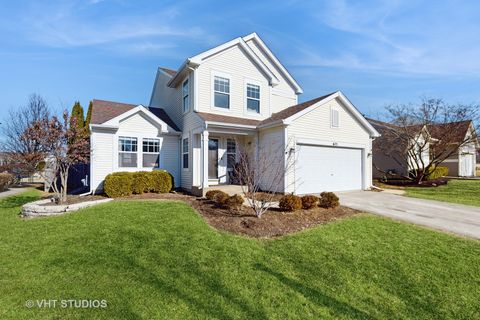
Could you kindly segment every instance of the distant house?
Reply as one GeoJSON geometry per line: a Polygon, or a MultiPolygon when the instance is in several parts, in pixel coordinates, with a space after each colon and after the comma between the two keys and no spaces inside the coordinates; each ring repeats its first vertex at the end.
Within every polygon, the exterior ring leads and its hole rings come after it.
{"type": "MultiPolygon", "coordinates": [[[[423,163],[427,164],[435,149],[434,144],[449,135],[448,140],[455,152],[441,163],[442,166],[448,167],[450,176],[470,177],[476,175],[477,150],[479,146],[474,127],[472,121],[458,122],[424,126],[411,126],[413,132],[418,132],[417,138],[422,146],[424,141],[426,147],[422,149],[422,153],[415,156],[423,159],[423,163]]],[[[385,152],[386,149],[391,151],[391,148],[385,148],[383,146],[400,143],[394,140],[395,134],[390,134],[393,132],[404,132],[401,128],[392,124],[373,119],[368,119],[369,123],[382,135],[373,142],[373,178],[379,178],[389,174],[407,175],[409,171],[415,169],[409,164],[412,163],[404,153],[393,154],[385,152]]],[[[408,148],[405,146],[401,146],[399,150],[408,148]]]]}

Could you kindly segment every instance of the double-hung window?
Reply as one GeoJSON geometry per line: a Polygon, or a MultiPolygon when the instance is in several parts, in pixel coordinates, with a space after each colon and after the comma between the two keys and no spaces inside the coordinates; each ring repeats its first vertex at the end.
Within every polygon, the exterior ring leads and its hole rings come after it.
{"type": "Polygon", "coordinates": [[[261,86],[248,83],[247,83],[246,87],[247,99],[247,110],[253,112],[260,113],[260,87],[261,86]]]}
{"type": "Polygon", "coordinates": [[[119,160],[118,167],[137,167],[137,138],[131,137],[119,137],[119,152],[118,156],[119,160]]]}
{"type": "Polygon", "coordinates": [[[230,106],[230,80],[227,78],[218,76],[214,76],[214,105],[215,107],[228,109],[230,106]]]}
{"type": "Polygon", "coordinates": [[[143,167],[154,168],[158,167],[159,165],[159,140],[157,139],[144,138],[142,142],[143,144],[143,167]]]}
{"type": "Polygon", "coordinates": [[[188,138],[184,138],[182,142],[182,166],[184,169],[188,169],[189,167],[189,143],[188,138]]]}
{"type": "Polygon", "coordinates": [[[233,171],[236,161],[236,141],[233,139],[227,139],[227,170],[229,171],[233,171]]]}
{"type": "Polygon", "coordinates": [[[189,111],[190,106],[189,105],[189,80],[187,79],[183,82],[182,89],[183,107],[183,111],[184,113],[189,111]]]}

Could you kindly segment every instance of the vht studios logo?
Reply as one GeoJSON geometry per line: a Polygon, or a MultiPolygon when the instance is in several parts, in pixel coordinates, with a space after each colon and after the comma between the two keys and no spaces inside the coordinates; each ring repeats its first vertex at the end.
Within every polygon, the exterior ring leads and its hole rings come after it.
{"type": "Polygon", "coordinates": [[[24,305],[28,308],[82,308],[86,309],[91,308],[107,308],[107,300],[90,299],[42,299],[38,300],[27,300],[24,305]]]}

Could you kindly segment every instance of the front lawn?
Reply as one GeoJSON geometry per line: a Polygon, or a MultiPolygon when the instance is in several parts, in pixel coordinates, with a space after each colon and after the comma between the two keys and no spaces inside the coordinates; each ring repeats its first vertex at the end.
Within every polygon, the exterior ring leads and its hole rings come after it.
{"type": "Polygon", "coordinates": [[[212,229],[187,204],[170,201],[116,201],[58,217],[23,220],[17,217],[20,204],[35,198],[34,192],[0,201],[0,319],[173,319],[202,318],[233,319],[290,319],[400,319],[467,319],[480,318],[480,268],[480,243],[369,215],[360,215],[274,240],[260,240],[232,235],[212,229]],[[53,308],[25,307],[28,299],[106,299],[108,308],[53,308]]]}
{"type": "Polygon", "coordinates": [[[480,206],[480,180],[450,180],[447,185],[444,186],[424,188],[418,187],[410,187],[406,188],[407,195],[412,197],[456,203],[474,206],[480,206]]]}

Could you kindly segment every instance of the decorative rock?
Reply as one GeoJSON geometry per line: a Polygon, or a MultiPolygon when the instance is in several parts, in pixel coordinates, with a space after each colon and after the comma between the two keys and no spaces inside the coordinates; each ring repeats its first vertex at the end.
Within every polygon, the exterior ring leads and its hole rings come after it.
{"type": "Polygon", "coordinates": [[[64,213],[78,210],[84,208],[90,207],[99,204],[108,202],[114,200],[110,198],[105,199],[83,202],[67,205],[44,205],[52,202],[52,199],[46,199],[40,200],[25,204],[22,208],[22,217],[32,217],[51,216],[64,214],[64,213]]]}

